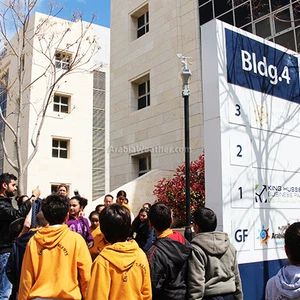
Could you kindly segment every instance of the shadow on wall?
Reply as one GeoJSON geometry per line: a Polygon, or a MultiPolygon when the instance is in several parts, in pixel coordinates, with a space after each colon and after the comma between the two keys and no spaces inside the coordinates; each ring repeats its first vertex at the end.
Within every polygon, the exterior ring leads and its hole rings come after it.
{"type": "MultiPolygon", "coordinates": [[[[141,207],[143,203],[148,202],[152,204],[157,198],[153,195],[154,186],[163,178],[170,178],[174,175],[174,170],[162,170],[156,169],[150,171],[143,175],[110,192],[107,192],[107,194],[111,194],[114,198],[114,204],[115,202],[118,191],[123,190],[126,192],[129,203],[128,203],[134,215],[137,216],[141,207]]],[[[104,195],[96,200],[89,203],[85,210],[85,215],[88,216],[91,211],[95,210],[95,207],[99,204],[104,204],[104,195]]]]}

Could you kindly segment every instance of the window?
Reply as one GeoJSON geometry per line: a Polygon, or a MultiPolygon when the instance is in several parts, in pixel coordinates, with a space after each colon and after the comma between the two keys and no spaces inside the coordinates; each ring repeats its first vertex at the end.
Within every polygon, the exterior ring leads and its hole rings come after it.
{"type": "Polygon", "coordinates": [[[146,13],[141,16],[137,18],[137,38],[141,37],[143,35],[148,32],[149,32],[149,12],[147,11],[146,13]]]}
{"type": "Polygon", "coordinates": [[[138,159],[138,176],[142,176],[143,175],[151,170],[151,155],[152,154],[148,153],[144,156],[140,156],[138,159]]]}
{"type": "Polygon", "coordinates": [[[150,80],[146,80],[148,81],[142,83],[138,85],[138,110],[148,106],[150,106],[150,80]]]}
{"type": "Polygon", "coordinates": [[[131,40],[133,41],[139,38],[149,32],[149,14],[148,3],[147,3],[142,6],[139,7],[130,13],[131,19],[132,21],[130,25],[130,32],[131,40]]]}
{"type": "Polygon", "coordinates": [[[147,74],[141,75],[138,78],[131,81],[131,88],[132,86],[131,93],[131,103],[132,111],[134,111],[142,109],[146,107],[150,106],[150,75],[148,72],[147,74]]]}
{"type": "Polygon", "coordinates": [[[66,140],[53,139],[52,142],[52,157],[59,158],[68,158],[68,154],[69,142],[70,141],[66,140]]]}
{"type": "Polygon", "coordinates": [[[64,113],[69,113],[69,97],[66,96],[54,95],[53,108],[53,109],[55,112],[64,113]]]}
{"type": "Polygon", "coordinates": [[[198,0],[199,6],[199,12],[200,26],[214,18],[218,18],[220,20],[253,33],[266,39],[298,52],[300,51],[299,37],[300,27],[299,14],[300,8],[299,0],[230,0],[226,1],[214,0],[198,0]]]}
{"type": "Polygon", "coordinates": [[[71,57],[71,55],[69,54],[58,52],[56,52],[55,57],[55,65],[57,69],[59,69],[68,70],[70,65],[71,57]]]}

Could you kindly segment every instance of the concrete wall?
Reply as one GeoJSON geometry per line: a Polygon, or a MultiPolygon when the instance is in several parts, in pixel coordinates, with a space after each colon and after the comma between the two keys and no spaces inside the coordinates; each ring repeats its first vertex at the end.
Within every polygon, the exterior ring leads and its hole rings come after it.
{"type": "Polygon", "coordinates": [[[111,190],[117,189],[137,177],[136,168],[134,168],[134,156],[150,149],[152,169],[166,169],[173,170],[184,161],[184,117],[183,100],[181,96],[181,80],[178,74],[182,68],[181,63],[176,54],[180,53],[191,58],[193,63],[190,67],[193,73],[190,86],[191,90],[190,105],[190,126],[191,160],[196,159],[201,153],[203,136],[202,129],[202,102],[201,98],[199,33],[197,5],[196,1],[152,0],[148,2],[139,0],[131,1],[124,1],[112,0],[111,25],[111,142],[111,190]],[[145,108],[137,110],[132,86],[132,82],[144,74],[149,74],[150,82],[151,105],[145,108]],[[148,4],[149,14],[149,32],[137,39],[134,19],[135,11],[148,4]]]}
{"type": "MultiPolygon", "coordinates": [[[[115,203],[117,194],[119,190],[124,190],[126,193],[129,201],[129,205],[133,212],[134,216],[137,216],[140,209],[145,202],[153,203],[157,199],[153,194],[154,187],[158,182],[158,180],[165,178],[171,178],[175,172],[167,170],[156,170],[151,171],[140,177],[108,193],[114,196],[114,202],[115,203]]],[[[98,204],[103,204],[104,196],[94,201],[89,203],[85,209],[85,216],[88,217],[90,212],[93,211],[98,204]]]]}

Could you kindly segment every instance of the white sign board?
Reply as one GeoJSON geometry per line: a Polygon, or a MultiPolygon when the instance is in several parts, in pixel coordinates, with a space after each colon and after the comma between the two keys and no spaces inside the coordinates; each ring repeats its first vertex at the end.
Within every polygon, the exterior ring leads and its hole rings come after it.
{"type": "Polygon", "coordinates": [[[204,111],[204,138],[206,173],[206,206],[212,208],[218,215],[218,229],[228,233],[232,242],[237,249],[239,263],[245,263],[286,258],[284,250],[284,231],[288,225],[300,219],[300,111],[299,58],[297,54],[263,39],[214,19],[201,27],[203,93],[204,111]]]}

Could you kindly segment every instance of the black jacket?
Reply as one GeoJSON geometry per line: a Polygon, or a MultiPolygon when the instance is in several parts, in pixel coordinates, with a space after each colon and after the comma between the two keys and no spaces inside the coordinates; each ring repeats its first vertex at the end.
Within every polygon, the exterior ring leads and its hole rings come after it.
{"type": "Polygon", "coordinates": [[[187,283],[186,284],[187,274],[187,264],[188,258],[191,252],[191,247],[188,243],[184,244],[178,241],[167,238],[160,238],[155,241],[152,246],[147,252],[148,261],[149,259],[153,300],[161,300],[159,299],[168,300],[182,300],[186,299],[187,283]]]}
{"type": "Polygon", "coordinates": [[[28,213],[31,207],[31,203],[28,199],[24,204],[20,206],[19,210],[15,209],[12,205],[11,199],[0,196],[0,254],[3,253],[10,252],[10,251],[12,247],[12,239],[9,232],[9,227],[11,223],[12,222],[17,219],[21,217],[25,217],[28,213]]]}

